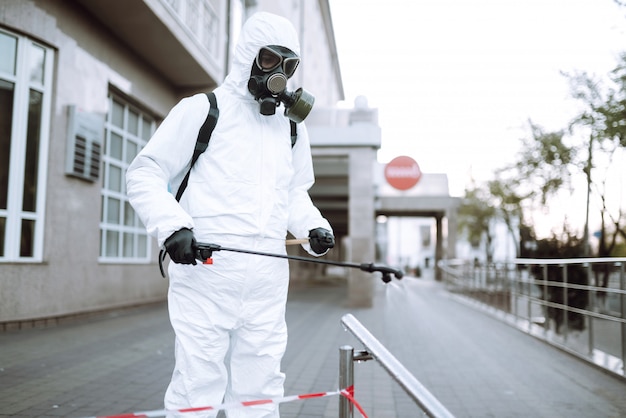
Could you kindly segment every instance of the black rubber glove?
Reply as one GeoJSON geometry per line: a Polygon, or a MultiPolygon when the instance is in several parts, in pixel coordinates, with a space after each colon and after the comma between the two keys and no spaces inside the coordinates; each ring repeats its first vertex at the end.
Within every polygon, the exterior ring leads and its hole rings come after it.
{"type": "Polygon", "coordinates": [[[192,231],[187,228],[183,228],[173,233],[165,242],[164,245],[168,254],[173,262],[183,264],[191,264],[196,265],[197,263],[194,254],[194,249],[196,242],[192,231]]]}
{"type": "Polygon", "coordinates": [[[309,231],[309,242],[312,250],[317,254],[321,254],[325,252],[329,249],[334,247],[335,241],[333,234],[329,230],[322,228],[316,228],[309,231]]]}

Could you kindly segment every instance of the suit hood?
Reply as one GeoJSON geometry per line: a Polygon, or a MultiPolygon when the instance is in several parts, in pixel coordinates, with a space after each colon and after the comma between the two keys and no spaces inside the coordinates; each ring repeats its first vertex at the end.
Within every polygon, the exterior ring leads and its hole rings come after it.
{"type": "Polygon", "coordinates": [[[235,48],[231,70],[225,80],[224,85],[238,94],[254,100],[247,87],[252,65],[261,47],[269,45],[285,46],[300,56],[300,47],[296,30],[289,20],[280,16],[265,12],[258,12],[251,16],[242,27],[241,33],[235,48]]]}

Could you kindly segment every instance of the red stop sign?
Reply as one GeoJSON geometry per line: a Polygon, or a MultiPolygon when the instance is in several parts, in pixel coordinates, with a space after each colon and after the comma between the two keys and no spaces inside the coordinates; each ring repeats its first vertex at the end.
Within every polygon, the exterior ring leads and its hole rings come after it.
{"type": "Polygon", "coordinates": [[[410,157],[406,156],[400,156],[395,158],[386,165],[384,172],[387,182],[393,187],[399,190],[408,190],[417,184],[421,177],[422,173],[416,161],[410,157]]]}

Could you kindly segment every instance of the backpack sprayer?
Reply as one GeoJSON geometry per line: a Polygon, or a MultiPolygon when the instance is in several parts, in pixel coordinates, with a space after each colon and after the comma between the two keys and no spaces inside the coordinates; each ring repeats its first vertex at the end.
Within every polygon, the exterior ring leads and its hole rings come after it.
{"type": "Polygon", "coordinates": [[[401,279],[404,274],[401,270],[394,269],[384,265],[379,265],[372,263],[362,263],[362,264],[346,262],[339,262],[299,256],[261,252],[249,250],[224,247],[217,244],[207,243],[196,243],[194,250],[196,259],[200,260],[205,264],[212,264],[212,254],[216,251],[227,251],[257,255],[287,259],[299,261],[353,268],[357,268],[363,271],[371,273],[376,272],[382,272],[381,280],[385,283],[389,283],[392,279],[391,274],[397,279],[401,279]]]}
{"type": "MultiPolygon", "coordinates": [[[[308,257],[269,253],[240,249],[223,247],[219,245],[210,243],[196,243],[194,248],[195,258],[206,264],[212,264],[212,252],[217,251],[227,251],[287,259],[298,261],[338,266],[343,267],[356,268],[369,273],[382,272],[382,282],[389,283],[394,275],[396,279],[401,279],[405,273],[387,266],[370,263],[359,264],[355,263],[330,261],[308,257]]],[[[302,121],[309,114],[314,102],[314,98],[311,94],[300,88],[293,92],[284,91],[280,94],[280,98],[285,104],[286,108],[285,115],[290,119],[291,131],[291,145],[294,146],[297,138],[296,123],[302,121]]],[[[212,92],[206,94],[210,104],[210,110],[205,121],[199,131],[198,136],[189,169],[176,194],[176,200],[179,201],[187,185],[191,170],[200,155],[207,149],[210,138],[219,117],[216,95],[212,92]]],[[[166,252],[162,249],[159,258],[159,266],[162,276],[166,277],[163,266],[163,262],[166,252]]],[[[297,244],[308,242],[308,239],[301,239],[287,244],[297,244]]]]}

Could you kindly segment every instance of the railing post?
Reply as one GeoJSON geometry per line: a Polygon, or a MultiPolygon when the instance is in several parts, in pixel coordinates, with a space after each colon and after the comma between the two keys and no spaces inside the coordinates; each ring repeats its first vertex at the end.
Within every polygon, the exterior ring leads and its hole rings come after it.
{"type": "Polygon", "coordinates": [[[549,306],[545,303],[549,301],[548,278],[548,265],[544,264],[542,269],[544,284],[544,298],[543,309],[545,317],[544,326],[544,335],[546,335],[550,328],[549,306]]]}
{"type": "MultiPolygon", "coordinates": [[[[591,315],[587,315],[588,339],[588,355],[591,356],[593,355],[594,345],[594,319],[591,315]]],[[[591,290],[593,291],[589,291],[588,305],[587,309],[591,311],[595,311],[596,307],[595,298],[595,290],[591,290]]],[[[586,263],[587,273],[587,286],[594,286],[592,274],[593,274],[592,267],[592,263],[586,263]]]]}
{"type": "Polygon", "coordinates": [[[568,265],[563,263],[563,306],[564,304],[563,313],[563,319],[562,323],[563,329],[563,342],[567,341],[568,335],[568,331],[569,323],[568,318],[569,314],[568,285],[568,265]]]}
{"type": "MultiPolygon", "coordinates": [[[[354,348],[348,345],[344,345],[339,348],[339,389],[341,390],[345,389],[349,391],[353,391],[354,383],[354,363],[353,359],[354,353],[354,348]]],[[[344,396],[339,396],[339,418],[353,418],[353,407],[349,400],[344,396]]]]}
{"type": "MultiPolygon", "coordinates": [[[[527,269],[528,273],[526,278],[527,304],[528,331],[531,332],[533,323],[532,318],[532,289],[533,291],[531,280],[531,271],[534,266],[530,265],[527,265],[527,269]]],[[[547,313],[546,316],[544,321],[548,320],[547,319],[547,313]]]]}
{"type": "MultiPolygon", "coordinates": [[[[622,376],[626,376],[626,323],[622,322],[622,376]]],[[[619,287],[622,292],[626,290],[626,275],[624,272],[624,263],[619,263],[619,287]]],[[[626,319],[626,294],[622,293],[620,296],[620,302],[622,314],[622,319],[626,319]]]]}
{"type": "Polygon", "coordinates": [[[511,296],[511,300],[516,325],[519,320],[519,316],[517,303],[519,295],[523,292],[523,289],[519,288],[521,281],[522,276],[521,269],[517,265],[513,264],[514,272],[513,282],[511,286],[513,290],[511,296]]]}
{"type": "MultiPolygon", "coordinates": [[[[341,320],[342,324],[367,348],[368,353],[368,357],[375,358],[379,363],[387,372],[404,390],[409,395],[428,417],[435,418],[455,418],[421,383],[376,339],[359,321],[350,314],[345,314],[341,320]]],[[[347,361],[348,356],[344,355],[347,361]]],[[[355,358],[359,359],[360,355],[355,358]]],[[[353,375],[353,372],[348,373],[353,375]]]]}

